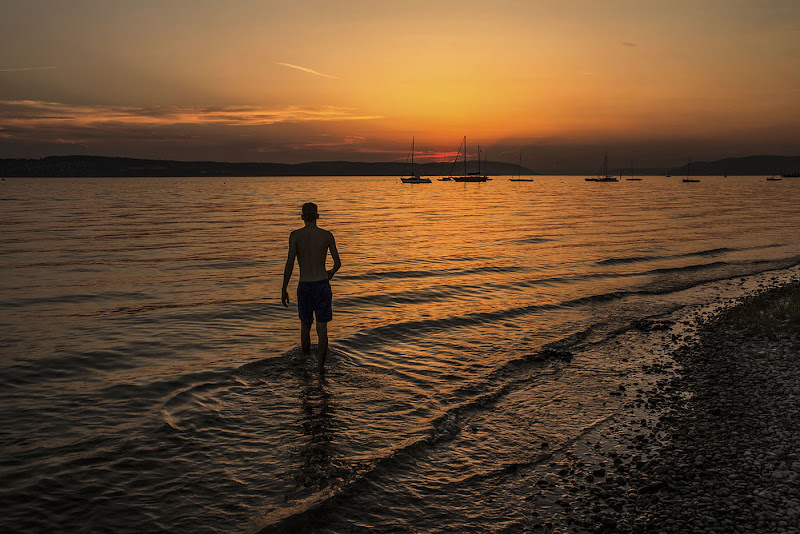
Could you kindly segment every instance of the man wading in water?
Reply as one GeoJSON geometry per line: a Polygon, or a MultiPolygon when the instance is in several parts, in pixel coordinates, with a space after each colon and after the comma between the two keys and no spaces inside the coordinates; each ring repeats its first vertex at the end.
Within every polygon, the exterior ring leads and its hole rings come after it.
{"type": "Polygon", "coordinates": [[[324,373],[324,365],[328,350],[327,324],[332,318],[332,294],[329,281],[341,267],[341,263],[333,234],[317,226],[318,213],[316,204],[308,202],[302,206],[302,218],[305,223],[304,227],[290,232],[288,258],[285,266],[282,291],[282,303],[286,308],[290,302],[287,289],[296,257],[300,270],[300,279],[297,291],[297,305],[301,326],[301,346],[305,354],[310,354],[310,331],[315,315],[317,320],[318,347],[317,351],[319,372],[324,373]],[[332,269],[326,270],[326,261],[328,249],[334,261],[332,269]]]}

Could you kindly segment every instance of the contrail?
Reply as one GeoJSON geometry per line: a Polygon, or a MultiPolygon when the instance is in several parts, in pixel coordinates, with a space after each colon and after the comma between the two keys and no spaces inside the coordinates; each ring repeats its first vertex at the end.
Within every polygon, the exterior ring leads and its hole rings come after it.
{"type": "Polygon", "coordinates": [[[32,67],[20,68],[4,69],[0,69],[0,72],[24,71],[42,70],[55,69],[58,67],[56,67],[52,66],[50,67],[32,67]]]}
{"type": "Polygon", "coordinates": [[[337,77],[321,73],[309,68],[304,67],[286,63],[278,62],[276,64],[283,66],[299,70],[316,75],[329,78],[338,79],[337,77]]]}

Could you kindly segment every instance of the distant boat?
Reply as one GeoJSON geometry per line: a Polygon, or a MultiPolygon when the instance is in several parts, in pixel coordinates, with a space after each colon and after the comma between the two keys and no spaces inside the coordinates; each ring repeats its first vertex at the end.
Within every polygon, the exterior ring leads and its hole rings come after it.
{"type": "Polygon", "coordinates": [[[778,178],[774,176],[770,177],[768,177],[767,176],[766,181],[780,181],[782,180],[782,176],[781,178],[778,178]]]}
{"type": "Polygon", "coordinates": [[[401,177],[401,183],[419,184],[426,183],[431,183],[431,179],[421,177],[418,175],[414,174],[414,163],[413,159],[414,155],[414,139],[412,136],[412,143],[410,152],[411,164],[411,173],[409,177],[401,177]]]}
{"type": "Polygon", "coordinates": [[[628,180],[626,181],[640,181],[643,179],[634,177],[633,166],[633,161],[631,161],[631,177],[626,179],[628,180]]]}
{"type": "Polygon", "coordinates": [[[438,181],[452,181],[452,178],[449,176],[445,177],[443,177],[438,179],[438,181]]]}
{"type": "Polygon", "coordinates": [[[521,151],[520,149],[520,154],[517,172],[516,177],[517,178],[513,177],[509,181],[516,182],[531,182],[534,180],[531,178],[522,178],[521,175],[521,151]]]}
{"type": "Polygon", "coordinates": [[[694,179],[690,178],[690,174],[691,158],[689,158],[689,161],[687,165],[687,177],[682,180],[683,182],[688,183],[692,182],[692,183],[696,182],[700,182],[700,180],[698,179],[694,179]]]}
{"type": "Polygon", "coordinates": [[[617,182],[620,180],[614,176],[608,174],[607,150],[606,149],[602,167],[601,171],[597,177],[593,178],[585,178],[586,181],[595,182],[617,182]]]}
{"type": "MultiPolygon", "coordinates": [[[[467,167],[467,151],[466,136],[464,136],[462,143],[464,150],[464,174],[461,176],[452,176],[452,181],[459,182],[485,182],[490,179],[485,174],[481,174],[480,163],[480,147],[478,147],[478,172],[468,172],[467,167]]],[[[458,160],[458,158],[461,153],[461,145],[452,166],[454,167],[458,160]]],[[[452,168],[451,173],[452,175],[452,168]]]]}

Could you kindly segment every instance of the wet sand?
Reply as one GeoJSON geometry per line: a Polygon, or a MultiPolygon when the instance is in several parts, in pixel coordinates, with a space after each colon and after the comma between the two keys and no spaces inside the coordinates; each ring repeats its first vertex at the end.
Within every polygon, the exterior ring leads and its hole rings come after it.
{"type": "Polygon", "coordinates": [[[608,395],[626,397],[627,413],[608,421],[584,435],[573,447],[553,456],[549,476],[539,479],[526,499],[543,505],[534,515],[534,532],[800,532],[800,327],[785,323],[775,331],[752,331],[734,318],[794,293],[796,300],[800,285],[796,282],[782,287],[770,288],[712,316],[696,315],[697,335],[660,361],[656,361],[642,371],[652,379],[652,386],[633,389],[623,383],[608,395]]]}

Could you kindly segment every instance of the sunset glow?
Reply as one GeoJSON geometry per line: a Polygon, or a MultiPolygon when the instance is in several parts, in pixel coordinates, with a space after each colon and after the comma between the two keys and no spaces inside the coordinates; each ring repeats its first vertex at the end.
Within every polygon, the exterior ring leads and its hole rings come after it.
{"type": "Polygon", "coordinates": [[[5,141],[0,157],[35,157],[71,153],[163,158],[293,162],[332,159],[371,161],[397,158],[414,135],[422,156],[454,151],[464,134],[486,148],[492,158],[510,160],[523,147],[545,168],[566,157],[595,161],[602,147],[656,165],[679,163],[690,152],[699,158],[795,153],[799,142],[797,101],[800,82],[800,8],[794,1],[596,2],[581,0],[562,2],[409,2],[398,5],[351,0],[334,3],[308,1],[291,3],[241,1],[226,5],[210,2],[65,3],[46,0],[7,5],[0,26],[5,44],[0,51],[0,136],[5,141]]]}
{"type": "Polygon", "coordinates": [[[3,444],[0,533],[348,533],[797,532],[800,470],[800,209],[800,0],[0,0],[0,378],[3,444]]]}

